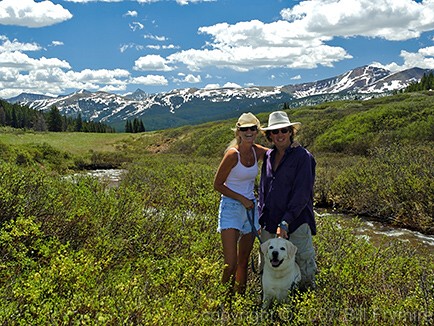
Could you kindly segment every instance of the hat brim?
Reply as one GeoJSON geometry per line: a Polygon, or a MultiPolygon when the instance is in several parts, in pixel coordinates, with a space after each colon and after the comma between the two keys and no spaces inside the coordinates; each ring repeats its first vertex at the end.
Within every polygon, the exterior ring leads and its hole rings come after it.
{"type": "Polygon", "coordinates": [[[243,124],[238,125],[237,123],[237,128],[244,127],[251,127],[257,125],[256,123],[243,123],[245,124],[243,124]]]}
{"type": "Polygon", "coordinates": [[[292,126],[297,130],[300,129],[301,125],[301,123],[299,122],[294,122],[290,123],[284,123],[274,124],[274,125],[263,128],[260,129],[265,131],[279,129],[292,126]]]}
{"type": "Polygon", "coordinates": [[[246,124],[237,125],[237,127],[235,128],[231,128],[231,130],[235,131],[240,128],[245,127],[249,127],[258,126],[258,130],[259,128],[259,126],[255,123],[244,123],[246,124]]]}

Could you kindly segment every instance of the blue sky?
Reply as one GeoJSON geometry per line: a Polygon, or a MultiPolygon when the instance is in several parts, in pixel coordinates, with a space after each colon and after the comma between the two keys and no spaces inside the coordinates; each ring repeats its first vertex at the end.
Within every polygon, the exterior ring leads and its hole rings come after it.
{"type": "Polygon", "coordinates": [[[123,94],[141,89],[148,93],[166,92],[174,89],[191,87],[200,88],[271,86],[303,83],[333,77],[354,68],[371,64],[395,71],[413,67],[434,68],[434,0],[415,1],[405,0],[217,0],[0,0],[0,98],[9,98],[24,92],[52,95],[66,94],[82,89],[123,94]]]}

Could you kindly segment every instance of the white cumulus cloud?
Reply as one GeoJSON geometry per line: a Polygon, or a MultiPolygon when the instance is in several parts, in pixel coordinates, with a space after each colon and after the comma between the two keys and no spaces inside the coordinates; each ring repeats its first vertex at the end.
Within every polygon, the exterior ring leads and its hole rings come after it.
{"type": "Polygon", "coordinates": [[[162,57],[158,55],[147,55],[142,57],[141,57],[135,61],[135,64],[133,68],[135,70],[144,71],[148,70],[149,71],[170,71],[174,69],[168,65],[169,63],[167,60],[162,57]]]}
{"type": "Polygon", "coordinates": [[[72,15],[68,10],[64,8],[59,4],[54,4],[50,1],[35,2],[34,0],[2,0],[0,3],[0,24],[5,25],[10,25],[30,27],[32,28],[48,26],[52,25],[71,19],[72,15]]]}
{"type": "Polygon", "coordinates": [[[159,75],[149,75],[145,76],[141,76],[132,78],[128,82],[132,84],[149,85],[167,85],[168,83],[167,79],[163,76],[159,75]]]}
{"type": "MultiPolygon", "coordinates": [[[[434,0],[418,2],[410,0],[306,0],[281,11],[282,20],[266,23],[256,20],[240,22],[234,24],[224,23],[201,27],[197,32],[210,36],[211,40],[204,49],[188,49],[169,55],[167,60],[184,64],[192,71],[200,71],[208,67],[228,68],[240,72],[246,72],[261,68],[296,68],[311,69],[320,66],[331,67],[336,63],[353,57],[344,47],[332,45],[331,41],[338,37],[348,38],[355,37],[378,38],[393,41],[400,41],[418,37],[424,32],[434,30],[434,0]]],[[[402,53],[404,60],[410,60],[410,55],[402,53]]],[[[431,58],[424,58],[421,62],[429,63],[431,58]]],[[[420,60],[424,54],[418,53],[420,60]]]]}

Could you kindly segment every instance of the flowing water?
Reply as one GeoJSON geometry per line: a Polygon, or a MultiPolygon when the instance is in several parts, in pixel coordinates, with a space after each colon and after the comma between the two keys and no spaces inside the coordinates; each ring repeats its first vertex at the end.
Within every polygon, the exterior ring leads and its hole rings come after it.
{"type": "Polygon", "coordinates": [[[120,183],[122,179],[123,174],[127,172],[126,170],[120,169],[99,169],[95,170],[92,170],[80,173],[77,173],[73,175],[76,176],[89,176],[97,178],[97,179],[106,184],[110,187],[117,187],[120,183]]]}
{"type": "Polygon", "coordinates": [[[360,235],[368,237],[372,241],[381,241],[381,238],[387,237],[399,239],[399,240],[418,245],[420,245],[426,248],[432,253],[434,253],[434,236],[430,235],[426,235],[419,232],[397,227],[389,226],[383,224],[379,222],[371,221],[367,220],[363,220],[363,226],[358,229],[360,235]]]}
{"type": "Polygon", "coordinates": [[[317,213],[318,218],[327,218],[327,216],[335,216],[353,228],[354,233],[358,236],[363,238],[375,244],[381,243],[388,239],[395,239],[409,243],[415,246],[424,248],[434,255],[434,235],[426,235],[420,232],[388,225],[377,221],[364,218],[357,218],[351,215],[341,214],[317,213]],[[356,221],[357,219],[357,223],[350,223],[356,221]]]}

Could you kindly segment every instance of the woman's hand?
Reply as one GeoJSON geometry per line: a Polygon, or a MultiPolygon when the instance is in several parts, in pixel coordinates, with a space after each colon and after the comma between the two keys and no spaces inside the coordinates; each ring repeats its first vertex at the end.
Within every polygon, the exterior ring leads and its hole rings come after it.
{"type": "Polygon", "coordinates": [[[254,208],[254,201],[248,199],[244,197],[242,201],[241,202],[245,208],[249,210],[254,208]]]}

